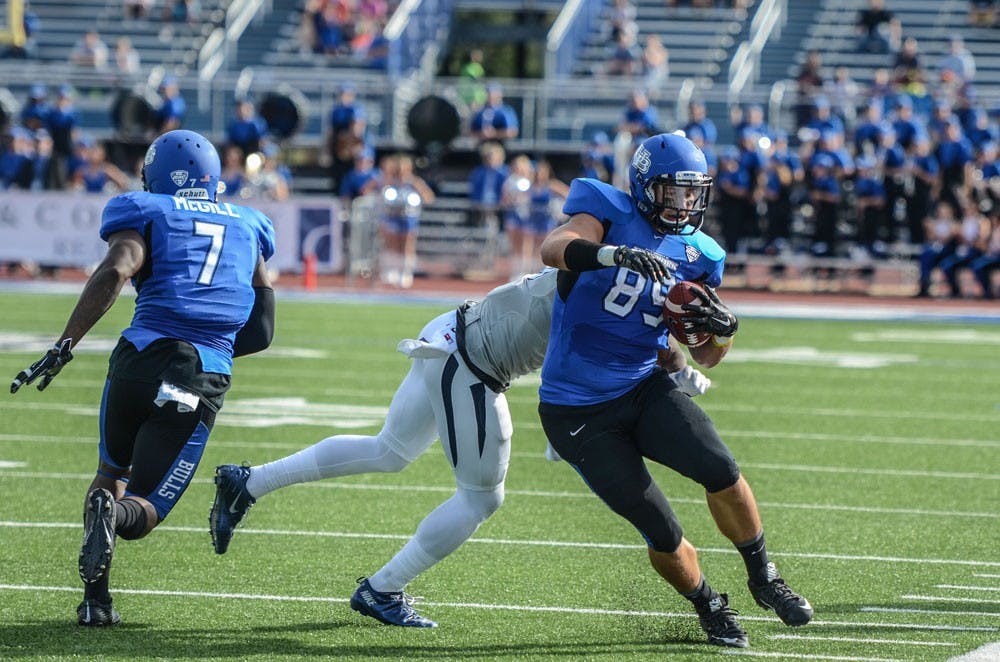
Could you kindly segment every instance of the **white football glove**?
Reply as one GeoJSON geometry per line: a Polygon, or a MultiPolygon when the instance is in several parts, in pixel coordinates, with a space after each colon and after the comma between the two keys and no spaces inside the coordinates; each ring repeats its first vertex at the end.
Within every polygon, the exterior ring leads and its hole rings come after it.
{"type": "Polygon", "coordinates": [[[562,461],[561,457],[555,449],[548,443],[546,448],[544,454],[546,460],[555,462],[558,461],[562,461]]]}
{"type": "Polygon", "coordinates": [[[684,368],[669,375],[677,385],[680,391],[692,397],[704,394],[711,385],[711,379],[690,365],[686,365],[684,368]]]}

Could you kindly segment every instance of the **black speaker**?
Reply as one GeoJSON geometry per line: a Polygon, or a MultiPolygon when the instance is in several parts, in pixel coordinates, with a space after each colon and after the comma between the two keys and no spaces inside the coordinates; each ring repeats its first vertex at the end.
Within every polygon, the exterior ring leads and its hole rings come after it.
{"type": "Polygon", "coordinates": [[[155,118],[156,110],[152,103],[146,98],[128,91],[121,91],[113,103],[111,113],[112,124],[123,138],[144,137],[149,130],[157,128],[155,118]]]}
{"type": "Polygon", "coordinates": [[[428,96],[419,100],[412,106],[407,115],[407,127],[410,135],[417,144],[421,147],[432,145],[446,146],[460,134],[461,128],[461,122],[459,114],[455,107],[447,100],[438,96],[428,96]]]}
{"type": "Polygon", "coordinates": [[[277,93],[268,93],[259,104],[258,112],[267,124],[270,132],[278,139],[284,139],[290,137],[296,133],[302,124],[305,114],[296,101],[288,95],[277,93]]]}

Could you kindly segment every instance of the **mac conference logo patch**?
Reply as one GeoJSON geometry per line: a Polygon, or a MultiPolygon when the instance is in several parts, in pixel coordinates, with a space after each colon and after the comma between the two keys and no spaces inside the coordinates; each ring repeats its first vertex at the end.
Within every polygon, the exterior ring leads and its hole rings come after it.
{"type": "Polygon", "coordinates": [[[685,254],[688,261],[692,263],[696,261],[700,257],[702,253],[698,249],[688,244],[685,248],[685,254]]]}
{"type": "Polygon", "coordinates": [[[187,181],[189,172],[185,170],[176,170],[170,172],[170,177],[174,184],[178,186],[183,185],[187,181]]]}

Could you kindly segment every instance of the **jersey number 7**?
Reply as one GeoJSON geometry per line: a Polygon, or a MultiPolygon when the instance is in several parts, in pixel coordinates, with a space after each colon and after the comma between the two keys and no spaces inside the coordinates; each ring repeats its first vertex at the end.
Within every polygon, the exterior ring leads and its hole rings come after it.
{"type": "Polygon", "coordinates": [[[212,238],[198,278],[197,283],[203,285],[211,285],[217,267],[223,244],[226,227],[220,224],[201,221],[194,221],[194,235],[199,236],[206,236],[212,238]]]}

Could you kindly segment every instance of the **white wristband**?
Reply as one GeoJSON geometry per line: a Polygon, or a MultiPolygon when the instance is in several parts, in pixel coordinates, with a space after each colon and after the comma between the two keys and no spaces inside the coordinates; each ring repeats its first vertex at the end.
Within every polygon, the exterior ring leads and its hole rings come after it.
{"type": "Polygon", "coordinates": [[[713,335],[712,340],[713,344],[717,347],[727,347],[731,345],[734,340],[734,336],[725,336],[721,337],[717,335],[713,335]]]}
{"type": "Polygon", "coordinates": [[[597,252],[597,261],[604,266],[615,266],[614,255],[617,249],[617,246],[605,245],[599,248],[597,252]]]}

